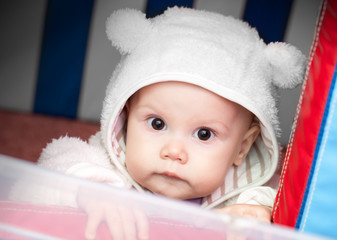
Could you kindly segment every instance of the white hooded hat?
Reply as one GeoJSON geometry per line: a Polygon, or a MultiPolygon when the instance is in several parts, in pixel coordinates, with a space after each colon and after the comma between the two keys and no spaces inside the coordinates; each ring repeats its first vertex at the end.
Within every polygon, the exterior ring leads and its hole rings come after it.
{"type": "Polygon", "coordinates": [[[112,162],[129,183],[138,190],[143,191],[142,187],[132,179],[125,168],[124,157],[124,140],[122,136],[125,122],[123,111],[126,101],[137,91],[143,87],[155,83],[167,81],[180,81],[200,86],[241,105],[253,113],[256,117],[261,128],[261,134],[253,146],[244,163],[238,167],[231,167],[222,187],[206,198],[205,204],[211,207],[218,205],[252,186],[262,185],[268,181],[274,173],[278,163],[279,149],[276,138],[279,134],[279,124],[276,105],[275,87],[288,88],[294,87],[301,82],[304,70],[305,59],[301,52],[294,47],[284,43],[271,43],[267,45],[261,40],[256,30],[251,28],[247,23],[220,14],[192,9],[175,7],[167,10],[161,15],[151,19],[146,19],[145,14],[137,10],[129,9],[115,11],[107,21],[107,34],[112,43],[122,54],[122,60],[115,70],[107,88],[101,120],[101,128],[102,140],[112,162]],[[247,165],[250,171],[247,175],[247,165]]]}

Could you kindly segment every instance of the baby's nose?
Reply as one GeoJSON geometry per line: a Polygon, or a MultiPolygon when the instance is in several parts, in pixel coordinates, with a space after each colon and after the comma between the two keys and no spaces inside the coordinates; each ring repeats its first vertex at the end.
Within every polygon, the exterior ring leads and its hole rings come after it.
{"type": "Polygon", "coordinates": [[[172,139],[166,143],[161,150],[160,154],[162,159],[167,160],[181,161],[179,162],[182,164],[183,164],[187,163],[188,159],[188,155],[186,151],[185,147],[182,141],[172,139]]]}

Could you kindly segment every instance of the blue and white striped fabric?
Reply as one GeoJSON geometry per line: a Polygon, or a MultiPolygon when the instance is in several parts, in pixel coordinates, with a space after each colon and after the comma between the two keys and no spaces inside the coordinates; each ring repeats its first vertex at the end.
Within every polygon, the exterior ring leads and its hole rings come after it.
{"type": "MultiPolygon", "coordinates": [[[[105,88],[114,68],[119,60],[119,54],[110,44],[105,35],[105,22],[107,18],[114,10],[122,8],[135,8],[146,12],[148,17],[152,17],[160,13],[169,6],[177,5],[213,11],[243,19],[249,22],[252,26],[256,27],[266,42],[275,41],[286,41],[296,46],[306,54],[309,52],[320,2],[316,0],[217,0],[113,0],[36,0],[32,1],[18,0],[3,0],[0,4],[0,28],[1,32],[0,45],[0,109],[8,109],[97,121],[100,117],[102,103],[105,93],[105,88]]],[[[281,126],[284,132],[282,143],[287,142],[300,90],[289,92],[281,92],[280,113],[281,126]]]]}

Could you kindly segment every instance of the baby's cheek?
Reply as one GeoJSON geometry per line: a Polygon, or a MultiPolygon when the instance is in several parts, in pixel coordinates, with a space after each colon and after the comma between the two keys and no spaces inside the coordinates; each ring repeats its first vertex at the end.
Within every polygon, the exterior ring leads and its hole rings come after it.
{"type": "Polygon", "coordinates": [[[219,178],[215,178],[214,175],[211,174],[210,173],[208,178],[202,178],[195,182],[196,184],[194,185],[196,189],[200,196],[200,197],[204,197],[209,195],[212,193],[217,189],[223,184],[224,180],[219,178]]]}
{"type": "Polygon", "coordinates": [[[141,176],[142,176],[142,168],[143,166],[139,163],[141,162],[137,160],[136,156],[135,156],[131,154],[127,154],[125,160],[126,168],[131,177],[138,182],[139,181],[141,176]]]}
{"type": "Polygon", "coordinates": [[[226,176],[227,170],[225,167],[224,169],[218,168],[217,170],[213,171],[213,174],[210,174],[210,177],[208,181],[210,186],[212,187],[212,189],[211,193],[213,192],[224,184],[226,176]]]}

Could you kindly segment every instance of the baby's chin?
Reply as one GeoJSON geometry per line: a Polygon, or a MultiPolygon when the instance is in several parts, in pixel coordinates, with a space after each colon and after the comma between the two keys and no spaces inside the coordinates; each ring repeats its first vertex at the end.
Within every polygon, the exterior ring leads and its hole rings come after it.
{"type": "Polygon", "coordinates": [[[160,191],[152,190],[154,191],[148,190],[155,194],[161,196],[162,196],[173,199],[184,200],[199,198],[204,197],[196,194],[191,195],[191,194],[172,192],[165,191],[165,189],[163,190],[158,190],[160,191]]]}
{"type": "MultiPolygon", "coordinates": [[[[179,179],[173,179],[169,178],[168,182],[165,176],[164,180],[166,181],[157,181],[155,185],[153,182],[150,184],[143,183],[145,184],[141,186],[148,190],[156,195],[160,195],[169,198],[183,200],[199,198],[206,196],[208,196],[210,193],[203,191],[199,191],[190,185],[187,181],[183,181],[179,179]]],[[[163,180],[162,176],[159,180],[163,180]]],[[[205,190],[208,191],[209,189],[205,190]]]]}

